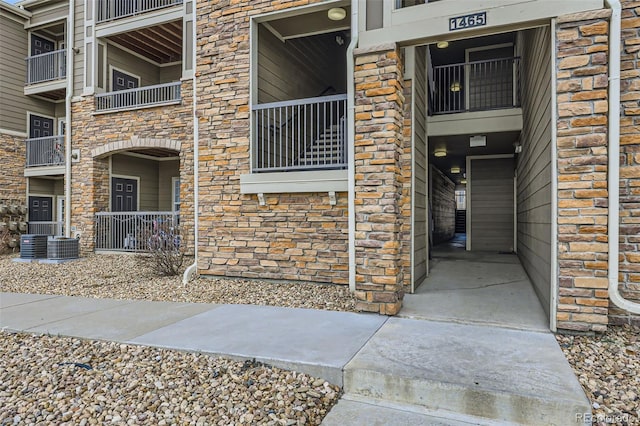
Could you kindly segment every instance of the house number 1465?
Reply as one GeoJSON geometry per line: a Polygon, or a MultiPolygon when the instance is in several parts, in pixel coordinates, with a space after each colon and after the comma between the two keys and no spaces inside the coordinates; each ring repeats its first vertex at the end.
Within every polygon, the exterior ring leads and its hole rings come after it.
{"type": "Polygon", "coordinates": [[[458,17],[450,18],[449,23],[449,30],[451,31],[486,25],[486,12],[480,12],[472,14],[458,17]]]}

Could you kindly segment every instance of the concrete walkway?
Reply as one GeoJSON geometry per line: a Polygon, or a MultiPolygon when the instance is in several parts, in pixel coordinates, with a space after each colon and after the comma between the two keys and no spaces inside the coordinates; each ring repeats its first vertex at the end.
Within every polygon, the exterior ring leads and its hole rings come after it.
{"type": "Polygon", "coordinates": [[[199,352],[239,359],[255,359],[276,366],[308,373],[344,387],[345,396],[324,420],[326,425],[415,424],[459,425],[464,424],[574,424],[577,413],[589,412],[590,406],[552,334],[544,332],[401,318],[390,318],[378,315],[247,305],[223,305],[138,301],[8,293],[0,293],[0,329],[97,339],[199,352]]]}

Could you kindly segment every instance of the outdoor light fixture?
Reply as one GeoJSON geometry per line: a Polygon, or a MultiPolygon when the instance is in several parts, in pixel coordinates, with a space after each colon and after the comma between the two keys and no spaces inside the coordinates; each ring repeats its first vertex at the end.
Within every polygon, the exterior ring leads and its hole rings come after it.
{"type": "Polygon", "coordinates": [[[434,151],[434,156],[437,157],[445,157],[447,154],[446,149],[442,148],[439,148],[434,151]]]}
{"type": "Polygon", "coordinates": [[[461,88],[461,86],[460,82],[456,81],[452,83],[451,83],[450,87],[450,91],[453,92],[460,92],[461,88]]]}
{"type": "Polygon", "coordinates": [[[447,48],[449,46],[449,42],[447,41],[439,41],[441,42],[437,42],[436,46],[438,47],[436,48],[442,49],[447,48]]]}
{"type": "Polygon", "coordinates": [[[463,179],[459,182],[462,184],[466,184],[467,182],[467,180],[465,179],[463,179]]]}
{"type": "Polygon", "coordinates": [[[346,12],[344,8],[336,7],[338,8],[332,8],[328,10],[328,14],[327,14],[329,19],[335,21],[339,21],[345,18],[346,16],[346,12]]]}
{"type": "Polygon", "coordinates": [[[451,173],[454,174],[459,174],[460,172],[460,167],[452,167],[451,169],[451,173]]]}

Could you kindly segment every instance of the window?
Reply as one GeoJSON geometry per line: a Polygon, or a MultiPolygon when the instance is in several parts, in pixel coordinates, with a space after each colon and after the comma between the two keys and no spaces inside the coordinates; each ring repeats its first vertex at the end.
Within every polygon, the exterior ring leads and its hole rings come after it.
{"type": "Polygon", "coordinates": [[[459,210],[466,210],[466,191],[464,190],[456,190],[455,193],[456,205],[456,209],[459,210]]]}
{"type": "Polygon", "coordinates": [[[180,178],[176,177],[172,178],[172,211],[177,212],[181,211],[180,210],[180,178]]]}

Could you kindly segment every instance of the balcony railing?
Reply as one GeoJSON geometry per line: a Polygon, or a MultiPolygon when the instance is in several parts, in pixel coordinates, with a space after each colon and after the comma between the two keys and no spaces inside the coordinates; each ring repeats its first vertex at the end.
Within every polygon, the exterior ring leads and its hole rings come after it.
{"type": "Polygon", "coordinates": [[[183,0],[98,0],[97,5],[97,21],[98,23],[140,14],[184,3],[183,0]]]}
{"type": "Polygon", "coordinates": [[[96,111],[101,112],[110,111],[127,110],[153,106],[177,102],[181,101],[181,83],[178,81],[169,83],[111,92],[96,95],[96,111]]]}
{"type": "Polygon", "coordinates": [[[179,216],[177,212],[100,212],[95,214],[95,249],[101,251],[118,251],[143,252],[161,246],[168,246],[177,247],[181,244],[179,229],[179,216]]]}
{"type": "Polygon", "coordinates": [[[63,236],[63,222],[49,221],[29,221],[28,224],[28,234],[32,234],[54,236],[63,236]]]}
{"type": "Polygon", "coordinates": [[[429,82],[431,96],[430,109],[431,114],[445,114],[472,111],[479,111],[520,107],[520,57],[512,58],[494,59],[433,67],[429,82]]]}
{"type": "Polygon", "coordinates": [[[42,54],[31,56],[26,58],[27,69],[26,84],[28,85],[64,79],[66,78],[66,66],[67,50],[59,50],[57,51],[49,52],[42,54]]]}
{"type": "Polygon", "coordinates": [[[53,166],[60,166],[65,164],[64,136],[49,136],[51,137],[32,138],[26,140],[26,167],[53,166]]]}
{"type": "Polygon", "coordinates": [[[298,100],[261,104],[253,106],[254,136],[252,152],[254,172],[320,169],[339,169],[346,168],[346,133],[345,129],[346,95],[332,95],[298,100]]]}

